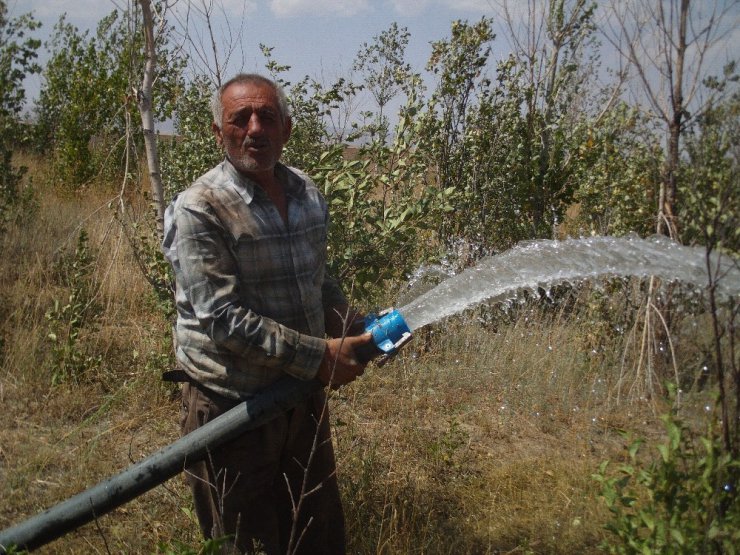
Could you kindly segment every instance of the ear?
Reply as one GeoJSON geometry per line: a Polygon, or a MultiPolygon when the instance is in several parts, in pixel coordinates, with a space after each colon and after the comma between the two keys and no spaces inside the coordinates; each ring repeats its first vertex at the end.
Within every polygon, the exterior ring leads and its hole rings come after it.
{"type": "Polygon", "coordinates": [[[219,126],[214,122],[213,122],[211,126],[212,132],[214,133],[216,141],[219,146],[223,146],[223,138],[221,130],[219,126]]]}
{"type": "Polygon", "coordinates": [[[283,144],[287,143],[291,135],[292,131],[292,120],[289,115],[285,120],[283,127],[283,144]]]}

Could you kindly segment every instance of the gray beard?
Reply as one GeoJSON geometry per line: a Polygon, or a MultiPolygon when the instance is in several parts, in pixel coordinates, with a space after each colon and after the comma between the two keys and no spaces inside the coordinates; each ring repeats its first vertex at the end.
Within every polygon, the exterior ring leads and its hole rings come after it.
{"type": "Polygon", "coordinates": [[[254,142],[247,137],[239,147],[239,153],[235,156],[231,155],[229,152],[236,149],[231,147],[235,145],[224,143],[227,158],[237,170],[243,173],[249,173],[259,171],[263,169],[258,162],[249,156],[244,150],[254,142]]]}
{"type": "Polygon", "coordinates": [[[227,157],[234,167],[239,171],[243,173],[247,173],[257,171],[259,167],[256,161],[249,157],[248,155],[244,154],[234,157],[227,153],[227,157]]]}

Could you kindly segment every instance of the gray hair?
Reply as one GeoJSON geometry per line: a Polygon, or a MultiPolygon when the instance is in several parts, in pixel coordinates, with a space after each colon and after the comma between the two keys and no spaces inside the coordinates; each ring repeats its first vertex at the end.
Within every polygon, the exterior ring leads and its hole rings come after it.
{"type": "Polygon", "coordinates": [[[266,85],[272,88],[276,94],[282,122],[284,123],[290,115],[288,99],[282,87],[272,80],[259,74],[251,74],[240,73],[235,76],[222,85],[215,91],[211,101],[211,108],[214,122],[221,128],[223,124],[223,112],[222,97],[225,90],[233,84],[259,84],[266,85]]]}

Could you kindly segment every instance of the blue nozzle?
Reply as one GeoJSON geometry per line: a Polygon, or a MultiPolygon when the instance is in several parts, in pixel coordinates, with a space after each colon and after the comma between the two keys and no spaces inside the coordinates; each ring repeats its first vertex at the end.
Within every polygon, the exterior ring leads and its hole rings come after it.
{"type": "Polygon", "coordinates": [[[375,345],[382,353],[388,356],[394,355],[401,346],[411,339],[411,332],[403,317],[399,311],[394,309],[390,309],[378,315],[370,314],[365,318],[365,331],[372,334],[375,345]]]}

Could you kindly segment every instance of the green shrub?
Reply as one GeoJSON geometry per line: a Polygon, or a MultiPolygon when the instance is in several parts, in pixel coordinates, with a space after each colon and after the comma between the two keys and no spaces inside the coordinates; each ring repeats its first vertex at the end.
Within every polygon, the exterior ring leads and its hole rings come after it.
{"type": "Polygon", "coordinates": [[[95,257],[88,244],[88,236],[84,229],[80,231],[74,255],[63,257],[58,265],[58,270],[65,285],[70,288],[69,296],[64,300],[56,299],[52,308],[47,311],[48,331],[47,337],[51,344],[52,386],[63,382],[79,380],[92,369],[100,365],[102,357],[88,352],[80,338],[84,331],[95,326],[101,315],[101,309],[95,301],[95,288],[92,274],[95,261],[95,257]]]}
{"type": "Polygon", "coordinates": [[[606,527],[615,541],[606,540],[602,546],[608,553],[629,554],[675,553],[680,554],[713,553],[736,553],[740,544],[740,506],[736,489],[740,462],[725,451],[720,437],[711,426],[702,434],[696,432],[674,414],[666,414],[662,418],[667,434],[667,442],[657,446],[659,457],[651,462],[638,455],[645,440],[632,439],[627,447],[629,462],[620,466],[615,473],[609,471],[609,461],[603,462],[594,477],[601,485],[601,495],[612,516],[606,527]]]}

